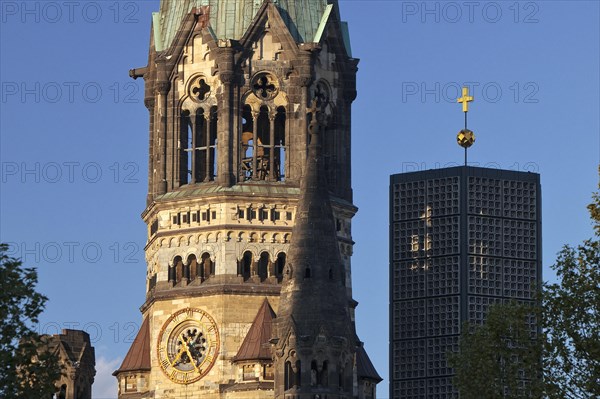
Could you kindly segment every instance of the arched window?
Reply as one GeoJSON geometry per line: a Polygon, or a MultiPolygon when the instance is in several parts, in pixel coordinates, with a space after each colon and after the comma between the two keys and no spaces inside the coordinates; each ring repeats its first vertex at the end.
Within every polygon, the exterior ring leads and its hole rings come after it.
{"type": "Polygon", "coordinates": [[[328,386],[328,361],[324,361],[323,364],[322,368],[319,372],[317,381],[317,385],[328,386]]]}
{"type": "Polygon", "coordinates": [[[169,265],[168,268],[168,282],[170,283],[174,283],[176,278],[175,274],[175,266],[173,265],[169,265]]]}
{"type": "Polygon", "coordinates": [[[253,111],[249,105],[245,105],[242,112],[242,134],[240,142],[240,180],[269,180],[273,181],[284,180],[285,172],[286,147],[285,142],[286,111],[284,107],[278,107],[276,111],[270,110],[266,105],[262,105],[258,111],[253,111]]]}
{"type": "Polygon", "coordinates": [[[171,266],[169,266],[168,273],[168,281],[174,284],[176,284],[180,282],[183,276],[183,264],[182,259],[180,256],[176,256],[178,257],[175,257],[171,266]]]}
{"type": "Polygon", "coordinates": [[[293,367],[290,361],[286,361],[284,371],[284,390],[290,389],[294,387],[301,387],[301,363],[298,359],[293,367]]]}
{"type": "Polygon", "coordinates": [[[277,278],[278,282],[282,282],[284,269],[286,262],[286,254],[282,252],[278,254],[276,263],[275,274],[277,278]]]}
{"type": "Polygon", "coordinates": [[[180,176],[181,184],[191,184],[210,181],[214,180],[216,175],[217,155],[217,108],[214,106],[207,110],[200,108],[196,110],[194,116],[187,110],[182,112],[181,117],[181,129],[180,176]]]}
{"type": "Polygon", "coordinates": [[[258,266],[258,274],[261,282],[265,280],[268,276],[269,258],[269,254],[266,252],[262,252],[259,259],[258,266]]]}
{"type": "Polygon", "coordinates": [[[261,106],[257,119],[256,128],[257,129],[256,136],[256,155],[255,164],[256,172],[252,178],[256,180],[266,180],[270,175],[270,159],[272,151],[271,144],[271,134],[269,109],[265,106],[261,106]]]}
{"type": "Polygon", "coordinates": [[[246,251],[243,256],[243,257],[240,262],[240,273],[243,278],[244,281],[246,281],[250,278],[251,274],[251,270],[253,261],[253,256],[251,252],[250,251],[246,251]]]}
{"type": "Polygon", "coordinates": [[[218,167],[217,169],[218,159],[218,154],[217,147],[218,149],[217,128],[218,117],[217,106],[210,107],[210,116],[207,135],[208,139],[208,154],[208,158],[206,163],[207,167],[207,175],[206,179],[210,180],[214,180],[218,173],[218,167]]]}
{"type": "Polygon", "coordinates": [[[294,373],[290,361],[286,361],[285,363],[284,374],[284,390],[288,390],[294,385],[294,381],[293,377],[294,373]]]}
{"type": "Polygon", "coordinates": [[[273,152],[274,150],[273,159],[273,168],[275,180],[284,181],[285,179],[286,146],[285,139],[286,112],[284,107],[278,107],[275,118],[273,152]]]}
{"type": "Polygon", "coordinates": [[[192,153],[194,146],[193,128],[191,116],[189,111],[185,110],[181,112],[180,123],[180,163],[179,171],[181,184],[188,184],[192,183],[191,177],[193,168],[192,153]]]}
{"type": "Polygon", "coordinates": [[[155,289],[157,281],[157,276],[158,275],[154,274],[149,278],[148,285],[148,291],[151,291],[155,289]]]}
{"type": "Polygon", "coordinates": [[[311,382],[310,380],[311,386],[316,386],[318,383],[318,376],[319,372],[318,371],[317,363],[314,359],[311,363],[311,382]]]}
{"type": "Polygon", "coordinates": [[[182,273],[182,280],[186,281],[187,282],[191,281],[190,274],[190,264],[191,263],[188,262],[184,263],[182,268],[183,272],[182,273]]]}
{"type": "Polygon", "coordinates": [[[201,264],[199,268],[199,273],[201,277],[201,281],[205,281],[207,279],[212,275],[214,275],[214,268],[212,260],[210,259],[210,255],[207,253],[203,253],[203,254],[201,258],[201,264]]]}
{"type": "Polygon", "coordinates": [[[176,284],[180,283],[183,277],[183,262],[181,257],[177,256],[174,260],[174,264],[173,268],[174,270],[173,277],[175,284],[176,284]]]}
{"type": "Polygon", "coordinates": [[[254,149],[253,131],[254,129],[254,117],[251,109],[249,105],[245,105],[243,108],[242,117],[242,133],[240,146],[240,180],[244,181],[252,178],[253,169],[254,149]]]}
{"type": "Polygon", "coordinates": [[[190,282],[194,280],[195,280],[198,275],[198,269],[197,260],[195,255],[192,254],[188,256],[187,263],[188,272],[189,280],[190,282]]]}

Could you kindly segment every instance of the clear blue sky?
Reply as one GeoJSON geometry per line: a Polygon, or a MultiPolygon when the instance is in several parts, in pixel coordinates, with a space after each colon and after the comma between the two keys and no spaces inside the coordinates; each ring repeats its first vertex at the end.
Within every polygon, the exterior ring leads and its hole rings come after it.
{"type": "MultiPolygon", "coordinates": [[[[600,98],[600,13],[597,1],[468,2],[340,1],[342,17],[349,22],[354,56],[361,59],[358,75],[358,97],[353,106],[353,180],[355,203],[360,209],[353,222],[353,237],[356,243],[352,261],[354,294],[359,303],[357,329],[381,375],[387,378],[388,304],[388,181],[391,173],[446,166],[462,162],[462,151],[454,139],[463,122],[461,108],[455,101],[459,87],[468,82],[475,97],[468,124],[478,137],[469,158],[476,165],[540,172],[542,181],[544,275],[553,280],[549,266],[564,243],[578,243],[593,234],[585,208],[598,181],[600,98]]],[[[95,399],[116,397],[116,383],[110,373],[119,366],[142,319],[138,309],[144,300],[146,228],[139,217],[145,206],[147,175],[148,116],[143,104],[143,81],[128,79],[128,69],[146,65],[151,12],[159,9],[158,1],[102,1],[98,2],[2,1],[0,5],[1,159],[0,240],[17,244],[12,253],[39,270],[39,289],[50,298],[39,329],[48,334],[67,327],[85,329],[91,334],[96,350],[98,375],[94,387],[95,399]]],[[[379,385],[380,398],[387,398],[387,381],[379,385]]]]}

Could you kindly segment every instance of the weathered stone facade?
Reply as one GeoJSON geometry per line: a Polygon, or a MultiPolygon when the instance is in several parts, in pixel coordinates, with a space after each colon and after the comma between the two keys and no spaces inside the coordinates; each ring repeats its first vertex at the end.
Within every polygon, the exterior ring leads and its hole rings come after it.
{"type": "Polygon", "coordinates": [[[57,353],[64,373],[60,380],[56,382],[57,392],[54,396],[57,399],[92,399],[92,386],[96,372],[95,367],[95,351],[91,344],[89,334],[83,331],[79,330],[64,329],[61,334],[43,337],[49,347],[57,353]]]}
{"type": "Polygon", "coordinates": [[[141,308],[145,326],[118,371],[119,398],[184,398],[202,394],[203,399],[274,398],[275,365],[262,359],[235,358],[265,299],[277,315],[296,215],[309,145],[310,103],[317,104],[323,119],[322,164],[320,172],[328,190],[333,239],[339,271],[339,302],[344,306],[348,335],[348,381],[352,382],[345,398],[361,397],[355,361],[354,305],[352,298],[350,257],[352,253],[351,220],[357,210],[352,203],[350,145],[350,106],[356,95],[355,82],[357,60],[351,57],[346,25],[340,19],[336,1],[316,0],[254,1],[178,1],[162,0],[160,12],[154,15],[148,65],[131,71],[131,76],[145,80],[145,102],[150,114],[149,186],[146,209],[142,216],[148,227],[146,301],[141,308]]]}

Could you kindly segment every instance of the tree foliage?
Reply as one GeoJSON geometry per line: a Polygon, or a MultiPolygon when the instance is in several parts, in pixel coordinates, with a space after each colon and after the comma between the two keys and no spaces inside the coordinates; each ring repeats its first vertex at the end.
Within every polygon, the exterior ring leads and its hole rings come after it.
{"type": "Polygon", "coordinates": [[[45,305],[47,298],[34,290],[37,283],[37,273],[35,269],[23,267],[22,262],[7,255],[8,247],[5,243],[0,245],[0,398],[21,398],[26,399],[49,398],[56,390],[54,384],[61,377],[62,369],[59,362],[58,355],[48,344],[47,340],[37,334],[33,329],[45,305]]]}
{"type": "Polygon", "coordinates": [[[543,390],[540,370],[542,343],[532,318],[536,318],[537,308],[528,305],[512,302],[505,304],[498,304],[490,307],[484,325],[466,324],[463,329],[458,353],[449,354],[448,359],[456,373],[453,383],[460,393],[461,399],[511,399],[540,398],[543,390]]]}
{"type": "Polygon", "coordinates": [[[543,297],[544,320],[544,328],[547,337],[544,363],[548,394],[551,398],[572,399],[600,397],[600,196],[598,192],[593,195],[593,202],[588,205],[596,237],[585,241],[576,247],[566,246],[562,249],[553,268],[560,282],[546,285],[543,297]]]}

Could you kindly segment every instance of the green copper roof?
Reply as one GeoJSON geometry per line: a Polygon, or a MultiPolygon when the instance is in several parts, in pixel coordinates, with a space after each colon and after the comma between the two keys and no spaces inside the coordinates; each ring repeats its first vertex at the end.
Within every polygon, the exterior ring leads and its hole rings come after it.
{"type": "MultiPolygon", "coordinates": [[[[217,39],[240,39],[244,34],[264,1],[260,0],[161,0],[160,7],[160,12],[153,16],[156,49],[161,52],[170,45],[185,15],[191,11],[193,7],[210,6],[210,24],[217,39]]],[[[282,17],[292,35],[298,43],[311,42],[315,40],[324,15],[331,13],[330,3],[337,3],[337,0],[272,0],[279,10],[282,17]]]]}

